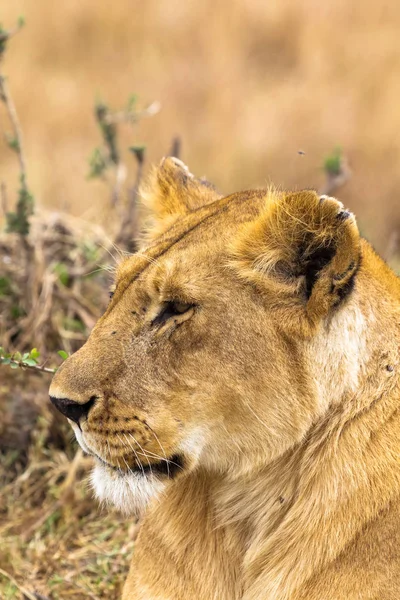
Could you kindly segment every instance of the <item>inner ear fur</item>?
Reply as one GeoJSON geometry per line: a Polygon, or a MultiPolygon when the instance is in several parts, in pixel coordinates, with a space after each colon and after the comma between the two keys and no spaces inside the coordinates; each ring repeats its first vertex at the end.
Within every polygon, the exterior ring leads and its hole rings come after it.
{"type": "Polygon", "coordinates": [[[311,321],[315,321],[325,316],[333,307],[337,307],[352,291],[360,261],[360,238],[358,228],[353,214],[343,208],[342,202],[327,196],[319,196],[315,191],[306,191],[288,194],[270,191],[266,199],[265,209],[256,221],[248,224],[234,245],[234,255],[244,276],[263,280],[268,277],[276,292],[288,293],[304,306],[311,321]]]}
{"type": "Polygon", "coordinates": [[[180,160],[174,157],[168,157],[163,159],[158,167],[153,169],[147,181],[140,190],[140,194],[144,208],[145,216],[150,220],[149,233],[152,239],[164,231],[177,219],[222,197],[208,181],[194,177],[185,164],[180,160]]]}

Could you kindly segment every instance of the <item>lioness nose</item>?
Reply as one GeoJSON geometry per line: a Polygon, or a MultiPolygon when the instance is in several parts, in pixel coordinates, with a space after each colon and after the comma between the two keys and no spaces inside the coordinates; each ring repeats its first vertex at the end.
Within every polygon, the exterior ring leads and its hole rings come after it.
{"type": "Polygon", "coordinates": [[[67,398],[58,398],[50,396],[50,399],[54,406],[64,415],[68,418],[78,424],[81,418],[88,415],[89,411],[94,404],[97,398],[96,396],[92,396],[88,402],[82,404],[71,400],[67,398]]]}

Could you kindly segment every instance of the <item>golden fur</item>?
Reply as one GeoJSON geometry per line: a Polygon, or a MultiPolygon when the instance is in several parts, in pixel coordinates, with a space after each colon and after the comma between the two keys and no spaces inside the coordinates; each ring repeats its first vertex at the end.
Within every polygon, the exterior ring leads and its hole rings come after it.
{"type": "Polygon", "coordinates": [[[206,183],[195,179],[180,161],[169,158],[154,173],[144,195],[154,221],[145,247],[118,266],[113,299],[85,345],[64,363],[55,376],[50,392],[55,404],[69,416],[72,402],[87,413],[70,421],[83,448],[98,457],[93,482],[98,497],[128,512],[145,512],[123,598],[129,600],[392,600],[400,599],[400,444],[399,403],[400,287],[398,279],[359,235],[355,219],[337,200],[308,192],[250,191],[222,198],[206,183]]]}

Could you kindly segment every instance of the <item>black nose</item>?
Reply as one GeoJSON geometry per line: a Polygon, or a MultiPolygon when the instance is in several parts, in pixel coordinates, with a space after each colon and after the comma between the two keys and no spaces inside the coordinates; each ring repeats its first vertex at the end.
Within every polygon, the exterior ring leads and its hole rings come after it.
{"type": "Polygon", "coordinates": [[[71,420],[78,424],[81,418],[88,415],[89,411],[94,404],[97,398],[96,396],[92,396],[88,402],[82,404],[71,400],[66,398],[56,398],[50,396],[50,399],[54,406],[64,415],[71,420]]]}

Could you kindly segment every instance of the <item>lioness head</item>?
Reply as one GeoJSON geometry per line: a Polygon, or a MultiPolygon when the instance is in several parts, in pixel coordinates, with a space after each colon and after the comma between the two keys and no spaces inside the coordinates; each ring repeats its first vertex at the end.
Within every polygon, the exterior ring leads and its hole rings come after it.
{"type": "Polygon", "coordinates": [[[357,342],[343,350],[338,340],[352,338],[351,331],[365,326],[352,301],[362,247],[354,217],[337,200],[308,191],[290,193],[260,190],[220,197],[209,184],[193,177],[179,160],[168,158],[161,163],[143,194],[148,205],[152,205],[153,224],[147,246],[118,265],[113,294],[105,314],[96,325],[85,345],[62,365],[53,380],[50,391],[52,402],[68,417],[82,448],[95,457],[96,463],[92,479],[97,495],[126,511],[138,511],[153,496],[197,468],[219,477],[234,478],[261,468],[303,438],[330,403],[357,385],[359,362],[357,342]]]}

